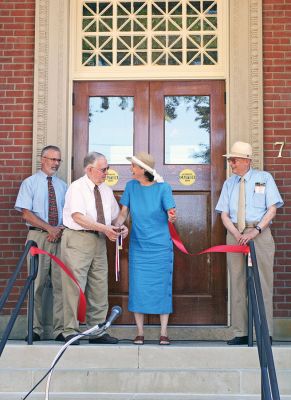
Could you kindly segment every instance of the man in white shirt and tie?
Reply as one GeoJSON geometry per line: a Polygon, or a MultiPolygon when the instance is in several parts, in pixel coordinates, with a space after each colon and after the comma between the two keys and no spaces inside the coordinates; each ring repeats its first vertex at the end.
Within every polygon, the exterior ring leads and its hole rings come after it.
{"type": "MultiPolygon", "coordinates": [[[[276,209],[284,205],[273,177],[268,172],[255,170],[251,167],[252,155],[252,148],[249,143],[241,142],[235,142],[229,154],[224,155],[229,163],[233,173],[231,177],[226,180],[223,186],[219,200],[216,206],[216,211],[221,213],[222,222],[227,230],[227,244],[246,245],[250,240],[254,240],[264,300],[269,331],[272,338],[273,326],[273,269],[275,246],[270,227],[272,221],[276,214],[276,209]]],[[[247,344],[247,301],[245,260],[242,254],[228,253],[227,260],[230,276],[231,312],[231,325],[236,337],[226,342],[230,345],[236,345],[247,344]]]]}
{"type": "MultiPolygon", "coordinates": [[[[105,321],[108,310],[108,268],[106,244],[106,236],[113,242],[118,236],[118,229],[113,224],[119,213],[119,207],[111,189],[104,183],[109,166],[104,155],[96,152],[91,152],[84,158],[84,165],[85,175],[72,183],[67,191],[63,213],[64,229],[62,244],[62,259],[66,265],[70,267],[85,294],[87,302],[86,325],[90,328],[105,321]]],[[[78,298],[79,294],[76,285],[64,274],[62,274],[64,310],[64,334],[66,342],[79,333],[79,325],[77,319],[78,298]]],[[[119,340],[106,333],[102,337],[89,338],[89,343],[115,344],[119,340]]],[[[129,232],[123,224],[122,229],[123,238],[129,232]]],[[[73,344],[81,344],[77,339],[73,344]]]]}

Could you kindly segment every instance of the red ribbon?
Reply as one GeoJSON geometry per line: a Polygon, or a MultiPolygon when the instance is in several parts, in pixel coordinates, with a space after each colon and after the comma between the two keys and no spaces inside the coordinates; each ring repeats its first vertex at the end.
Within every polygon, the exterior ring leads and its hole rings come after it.
{"type": "Polygon", "coordinates": [[[30,252],[32,256],[39,254],[43,254],[47,255],[58,264],[63,271],[72,279],[79,289],[79,295],[78,314],[78,319],[81,323],[85,322],[86,310],[86,299],[84,294],[77,280],[70,269],[57,257],[47,252],[46,251],[36,247],[31,247],[30,252]]]}
{"type": "Polygon", "coordinates": [[[180,251],[186,254],[191,256],[198,255],[206,253],[216,252],[227,253],[225,252],[239,253],[248,254],[250,251],[249,246],[245,245],[244,246],[240,245],[224,245],[214,246],[200,252],[196,253],[189,253],[183,244],[174,226],[170,221],[168,224],[171,237],[173,242],[180,251]]]}

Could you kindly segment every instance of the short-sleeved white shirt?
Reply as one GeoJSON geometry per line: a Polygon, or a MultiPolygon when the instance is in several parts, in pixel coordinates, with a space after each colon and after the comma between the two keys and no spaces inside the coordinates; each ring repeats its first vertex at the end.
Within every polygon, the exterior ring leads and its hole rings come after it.
{"type": "MultiPolygon", "coordinates": [[[[66,227],[75,230],[82,230],[85,228],[73,221],[72,214],[76,213],[80,213],[91,218],[95,221],[97,221],[97,212],[95,203],[94,189],[95,185],[86,174],[84,176],[75,181],[70,185],[66,194],[63,215],[63,222],[66,227]]],[[[111,189],[105,183],[99,184],[99,186],[104,212],[105,221],[106,225],[110,225],[114,219],[116,219],[119,213],[120,209],[111,189]]]]}

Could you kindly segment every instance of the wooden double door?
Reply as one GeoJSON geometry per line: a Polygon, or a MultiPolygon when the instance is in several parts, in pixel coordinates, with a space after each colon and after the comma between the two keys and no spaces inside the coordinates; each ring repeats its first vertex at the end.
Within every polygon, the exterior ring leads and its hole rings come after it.
{"type": "MultiPolygon", "coordinates": [[[[185,246],[192,254],[212,246],[225,243],[225,233],[220,218],[214,211],[225,177],[225,164],[222,156],[225,152],[225,86],[223,81],[203,81],[122,81],[74,82],[74,93],[73,179],[78,179],[83,173],[83,158],[88,151],[98,151],[106,155],[113,175],[113,189],[117,199],[121,195],[127,181],[131,179],[130,167],[125,157],[146,150],[154,156],[156,163],[156,169],[172,187],[177,209],[177,217],[176,228],[185,246]]],[[[175,248],[173,286],[173,301],[174,311],[170,318],[169,325],[225,325],[227,321],[227,280],[225,256],[217,253],[195,256],[185,255],[175,248]]],[[[121,324],[134,324],[133,315],[127,311],[128,291],[128,239],[121,254],[121,277],[119,282],[115,281],[114,265],[115,261],[115,247],[108,242],[109,274],[109,295],[110,305],[119,304],[123,309],[123,315],[116,323],[121,324]]],[[[145,323],[154,324],[160,322],[157,315],[146,316],[145,323]]]]}

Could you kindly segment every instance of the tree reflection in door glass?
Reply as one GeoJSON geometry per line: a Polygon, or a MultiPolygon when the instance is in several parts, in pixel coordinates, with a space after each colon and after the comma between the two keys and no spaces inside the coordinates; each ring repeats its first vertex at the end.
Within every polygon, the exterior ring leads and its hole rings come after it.
{"type": "Polygon", "coordinates": [[[105,155],[109,164],[128,164],[126,157],[133,155],[133,134],[134,130],[133,125],[134,101],[134,97],[117,96],[115,97],[101,96],[103,97],[89,97],[89,151],[96,151],[105,155]]]}
{"type": "Polygon", "coordinates": [[[210,164],[210,96],[165,96],[164,101],[165,108],[164,115],[165,124],[164,128],[165,136],[165,164],[210,164]]]}

